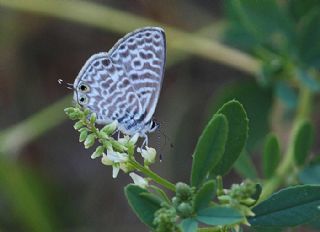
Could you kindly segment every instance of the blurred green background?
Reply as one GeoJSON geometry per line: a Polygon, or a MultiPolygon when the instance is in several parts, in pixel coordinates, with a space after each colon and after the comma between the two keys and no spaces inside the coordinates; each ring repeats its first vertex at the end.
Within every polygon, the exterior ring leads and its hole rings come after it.
{"type": "MultiPolygon", "coordinates": [[[[0,231],[147,231],[130,209],[123,194],[123,187],[132,180],[122,173],[116,180],[112,179],[110,168],[90,159],[91,151],[85,150],[78,140],[78,133],[73,130],[71,121],[66,120],[63,109],[71,104],[71,93],[57,84],[59,78],[72,83],[84,63],[92,54],[110,49],[117,40],[130,31],[143,26],[162,26],[167,34],[167,65],[162,89],[155,117],[161,124],[161,129],[170,139],[161,138],[163,162],[154,165],[155,171],[173,182],[188,181],[191,168],[192,153],[198,137],[211,114],[226,100],[236,98],[245,105],[250,121],[250,131],[247,149],[251,157],[244,155],[237,161],[236,168],[225,179],[226,183],[240,182],[242,177],[256,178],[260,171],[260,154],[263,138],[271,129],[279,134],[283,141],[287,141],[288,129],[298,101],[299,86],[304,86],[315,94],[319,91],[320,45],[320,1],[278,0],[248,1],[242,6],[235,1],[183,0],[171,1],[123,0],[71,1],[49,0],[0,0],[0,217],[0,231]],[[175,146],[171,149],[170,142],[175,146]]],[[[319,127],[319,103],[315,100],[312,106],[314,124],[319,127]]],[[[156,147],[157,141],[156,135],[151,135],[150,145],[156,147]]],[[[313,150],[320,152],[317,144],[313,150]]]]}

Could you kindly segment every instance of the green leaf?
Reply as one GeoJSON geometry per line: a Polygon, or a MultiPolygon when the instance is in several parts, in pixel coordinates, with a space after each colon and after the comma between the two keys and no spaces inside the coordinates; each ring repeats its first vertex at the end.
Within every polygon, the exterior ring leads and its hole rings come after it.
{"type": "Polygon", "coordinates": [[[304,164],[309,153],[313,142],[313,128],[310,122],[306,120],[301,120],[298,124],[294,131],[293,138],[294,147],[293,150],[295,161],[297,165],[302,165],[304,164]]]}
{"type": "Polygon", "coordinates": [[[197,211],[203,208],[209,207],[208,206],[210,202],[213,198],[216,190],[215,181],[211,180],[204,183],[198,191],[195,196],[194,203],[194,207],[195,211],[197,211]]]}
{"type": "Polygon", "coordinates": [[[307,167],[301,171],[298,175],[300,181],[304,184],[320,184],[320,164],[316,165],[312,165],[307,167]]]}
{"type": "Polygon", "coordinates": [[[164,191],[160,188],[154,185],[149,185],[149,188],[153,189],[158,196],[162,198],[162,200],[167,202],[168,203],[172,202],[170,200],[164,191]]]}
{"type": "Polygon", "coordinates": [[[246,143],[246,140],[248,136],[248,119],[245,111],[242,105],[236,100],[232,100],[223,105],[221,109],[217,112],[220,114],[224,114],[227,119],[229,127],[226,145],[225,146],[225,150],[223,155],[217,164],[212,171],[210,175],[223,175],[227,173],[231,168],[234,163],[240,155],[246,143]]]}
{"type": "Polygon", "coordinates": [[[319,207],[320,203],[320,185],[301,185],[287,188],[275,193],[268,199],[262,202],[253,208],[253,212],[256,213],[254,217],[249,218],[249,222],[252,226],[267,227],[286,227],[295,226],[299,225],[304,224],[317,217],[320,217],[320,211],[319,207]]]}
{"type": "Polygon", "coordinates": [[[238,159],[236,161],[234,165],[235,171],[243,177],[251,179],[255,179],[258,177],[256,168],[251,158],[247,152],[248,151],[243,150],[240,155],[238,159]]]}
{"type": "Polygon", "coordinates": [[[279,164],[280,158],[280,148],[279,143],[277,138],[274,134],[270,134],[266,137],[266,141],[264,146],[263,157],[263,171],[266,178],[271,178],[274,174],[279,164]]]}
{"type": "Polygon", "coordinates": [[[256,184],[256,193],[255,191],[254,195],[251,196],[251,198],[257,201],[259,199],[262,192],[262,186],[260,184],[256,184]]]}
{"type": "Polygon", "coordinates": [[[231,100],[236,99],[240,102],[246,110],[247,116],[250,120],[250,127],[255,129],[250,131],[250,134],[247,141],[246,147],[250,154],[253,149],[260,145],[266,134],[270,131],[269,120],[268,120],[271,110],[273,100],[271,88],[261,88],[256,82],[251,80],[247,81],[241,80],[222,86],[212,98],[211,103],[208,110],[209,111],[208,115],[211,116],[215,112],[217,112],[219,108],[223,106],[223,104],[231,100]]]}
{"type": "Polygon", "coordinates": [[[202,133],[198,141],[194,154],[192,166],[191,179],[191,186],[200,186],[214,166],[219,162],[224,151],[227,138],[228,128],[228,124],[227,120],[225,116],[221,114],[215,114],[212,118],[202,133]]]}
{"type": "Polygon", "coordinates": [[[181,225],[182,232],[196,232],[198,227],[198,223],[195,219],[189,218],[187,219],[182,220],[180,225],[181,225]]]}
{"type": "Polygon", "coordinates": [[[161,208],[160,203],[157,198],[153,198],[148,195],[148,191],[144,189],[143,189],[136,185],[130,184],[125,187],[125,194],[130,206],[141,221],[147,225],[152,228],[154,228],[153,223],[154,218],[154,214],[157,210],[161,208]]]}
{"type": "Polygon", "coordinates": [[[213,206],[215,207],[206,208],[199,211],[196,218],[199,221],[208,225],[219,225],[219,226],[235,224],[243,221],[244,217],[235,209],[230,207],[218,206],[213,206]]]}
{"type": "Polygon", "coordinates": [[[253,51],[257,47],[265,46],[269,48],[283,49],[293,42],[291,39],[293,32],[293,26],[291,21],[278,5],[276,0],[262,0],[258,1],[254,0],[238,1],[229,0],[224,2],[226,6],[227,15],[230,21],[228,36],[229,41],[241,48],[253,51]],[[236,41],[238,37],[240,41],[236,41]]]}

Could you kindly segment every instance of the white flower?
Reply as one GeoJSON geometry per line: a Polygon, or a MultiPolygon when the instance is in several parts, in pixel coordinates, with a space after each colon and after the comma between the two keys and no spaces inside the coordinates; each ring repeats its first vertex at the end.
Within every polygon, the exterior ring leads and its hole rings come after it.
{"type": "Polygon", "coordinates": [[[118,174],[120,169],[119,165],[113,165],[113,169],[112,176],[114,178],[116,178],[118,174]]]}
{"type": "Polygon", "coordinates": [[[144,161],[147,165],[150,164],[154,163],[155,161],[156,154],[156,150],[154,148],[146,147],[148,146],[144,147],[147,149],[137,148],[137,152],[141,153],[141,155],[144,159],[144,161]]]}
{"type": "Polygon", "coordinates": [[[148,181],[144,178],[132,172],[129,174],[131,178],[132,178],[135,185],[137,185],[142,188],[146,188],[148,185],[148,181]]]}
{"type": "Polygon", "coordinates": [[[101,161],[103,165],[112,165],[113,170],[112,175],[113,178],[116,178],[121,168],[124,172],[127,172],[128,169],[127,168],[126,162],[128,161],[128,154],[124,153],[116,152],[111,149],[108,149],[107,151],[107,155],[104,153],[103,153],[101,161]]]}
{"type": "Polygon", "coordinates": [[[130,137],[126,135],[122,138],[120,138],[119,137],[118,142],[123,145],[127,145],[127,144],[129,141],[130,137]]]}
{"type": "Polygon", "coordinates": [[[128,160],[128,154],[124,153],[116,152],[112,150],[107,150],[107,158],[113,162],[116,163],[120,163],[127,162],[128,160]]]}
{"type": "Polygon", "coordinates": [[[105,153],[103,153],[102,158],[101,160],[102,164],[109,166],[109,165],[113,165],[113,161],[110,160],[105,153]]]}

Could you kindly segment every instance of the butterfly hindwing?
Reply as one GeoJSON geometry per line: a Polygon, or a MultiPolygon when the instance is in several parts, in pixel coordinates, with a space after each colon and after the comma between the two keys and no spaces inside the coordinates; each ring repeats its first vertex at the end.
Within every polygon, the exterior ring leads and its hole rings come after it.
{"type": "Polygon", "coordinates": [[[125,75],[130,81],[139,99],[142,109],[139,113],[139,117],[135,117],[139,124],[141,122],[145,123],[149,122],[152,118],[157,104],[160,92],[163,78],[163,73],[165,62],[166,49],[165,42],[165,36],[163,30],[160,28],[143,28],[129,34],[117,42],[115,46],[108,52],[114,64],[123,68],[125,75]]]}

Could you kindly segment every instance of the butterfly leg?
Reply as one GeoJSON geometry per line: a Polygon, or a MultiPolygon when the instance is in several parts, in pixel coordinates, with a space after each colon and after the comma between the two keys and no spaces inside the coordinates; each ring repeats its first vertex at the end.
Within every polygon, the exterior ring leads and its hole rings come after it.
{"type": "Polygon", "coordinates": [[[142,137],[144,137],[144,142],[143,142],[141,147],[148,146],[148,138],[146,134],[143,134],[142,137]]]}

